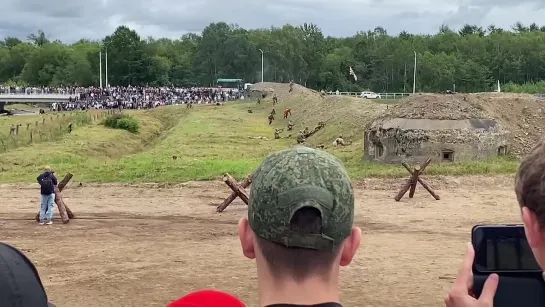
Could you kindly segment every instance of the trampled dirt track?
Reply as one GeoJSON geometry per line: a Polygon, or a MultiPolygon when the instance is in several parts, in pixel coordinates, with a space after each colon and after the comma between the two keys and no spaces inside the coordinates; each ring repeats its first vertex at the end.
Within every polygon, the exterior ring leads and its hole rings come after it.
{"type": "MultiPolygon", "coordinates": [[[[0,186],[4,204],[0,217],[0,240],[18,246],[36,263],[52,302],[59,307],[162,306],[189,291],[201,288],[215,288],[232,292],[252,306],[257,306],[257,293],[254,263],[244,258],[240,251],[236,229],[237,221],[246,214],[246,206],[239,200],[221,214],[215,213],[215,208],[230,192],[220,181],[174,185],[86,185],[79,187],[74,183],[65,189],[65,201],[79,218],[65,226],[58,221],[53,226],[39,226],[32,220],[37,210],[39,193],[37,186],[5,185],[0,186]]],[[[443,297],[450,286],[462,257],[471,227],[479,223],[519,222],[519,215],[512,187],[512,176],[480,177],[439,177],[428,180],[437,188],[442,200],[436,201],[419,186],[413,200],[406,198],[399,202],[392,200],[403,180],[383,180],[373,179],[355,184],[357,201],[356,224],[364,230],[363,244],[354,262],[342,272],[342,299],[345,306],[441,306],[443,297]]]]}

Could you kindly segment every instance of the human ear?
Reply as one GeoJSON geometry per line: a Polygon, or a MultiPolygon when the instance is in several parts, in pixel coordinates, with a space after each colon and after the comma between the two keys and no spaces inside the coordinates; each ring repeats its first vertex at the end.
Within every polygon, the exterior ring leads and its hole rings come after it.
{"type": "Polygon", "coordinates": [[[535,213],[530,210],[526,207],[522,207],[522,218],[525,228],[525,233],[529,244],[532,249],[535,249],[543,247],[544,241],[543,234],[537,217],[535,213]]]}
{"type": "Polygon", "coordinates": [[[255,259],[254,236],[254,234],[249,225],[248,219],[244,217],[245,218],[241,218],[238,224],[238,232],[241,245],[244,256],[250,259],[255,259]]]}
{"type": "Polygon", "coordinates": [[[360,227],[354,227],[350,235],[344,240],[342,249],[341,254],[340,265],[345,266],[349,265],[353,259],[359,247],[361,242],[362,234],[360,227]]]}

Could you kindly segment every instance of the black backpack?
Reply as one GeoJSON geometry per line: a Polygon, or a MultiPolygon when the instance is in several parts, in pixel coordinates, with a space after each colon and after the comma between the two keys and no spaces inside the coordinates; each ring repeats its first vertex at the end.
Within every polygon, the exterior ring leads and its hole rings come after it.
{"type": "Polygon", "coordinates": [[[49,191],[53,191],[54,189],[54,187],[52,179],[51,180],[50,175],[48,175],[41,180],[40,184],[43,189],[49,191]]]}

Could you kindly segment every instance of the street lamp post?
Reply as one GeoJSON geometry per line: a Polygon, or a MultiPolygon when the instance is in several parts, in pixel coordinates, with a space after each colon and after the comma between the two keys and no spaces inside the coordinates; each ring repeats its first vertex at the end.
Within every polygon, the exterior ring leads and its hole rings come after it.
{"type": "Polygon", "coordinates": [[[261,52],[261,81],[263,84],[264,80],[264,51],[261,49],[258,50],[261,52]]]}
{"type": "Polygon", "coordinates": [[[413,94],[415,94],[416,88],[416,77],[417,61],[417,55],[415,50],[414,52],[414,63],[413,80],[413,94]]]}
{"type": "Polygon", "coordinates": [[[99,84],[101,90],[103,88],[102,77],[102,51],[99,51],[99,84]]]}
{"type": "Polygon", "coordinates": [[[107,45],[105,48],[105,84],[107,88],[109,87],[108,76],[108,54],[107,45]]]}

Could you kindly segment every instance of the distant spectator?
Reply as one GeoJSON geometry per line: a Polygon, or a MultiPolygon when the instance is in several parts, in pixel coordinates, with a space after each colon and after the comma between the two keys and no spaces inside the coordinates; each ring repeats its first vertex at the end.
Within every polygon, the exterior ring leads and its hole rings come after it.
{"type": "Polygon", "coordinates": [[[214,290],[201,290],[189,294],[169,304],[167,307],[245,307],[245,305],[237,298],[229,294],[220,291],[214,290]]]}
{"type": "Polygon", "coordinates": [[[37,180],[40,185],[41,193],[41,198],[40,219],[39,224],[42,225],[46,224],[51,226],[52,222],[55,202],[55,187],[58,183],[53,171],[48,165],[42,174],[37,177],[37,180]]]}
{"type": "Polygon", "coordinates": [[[48,302],[47,295],[35,266],[32,263],[21,251],[7,244],[0,243],[0,306],[5,307],[53,307],[55,306],[48,302]]]}
{"type": "Polygon", "coordinates": [[[341,162],[330,154],[324,151],[303,147],[296,147],[269,155],[256,171],[249,197],[248,216],[240,220],[238,228],[243,254],[250,259],[256,259],[260,307],[300,306],[340,307],[339,288],[340,284],[339,277],[340,266],[349,265],[359,247],[361,238],[361,229],[353,227],[354,211],[354,196],[350,180],[341,162]]]}

